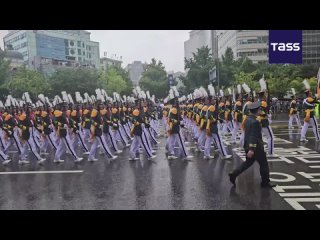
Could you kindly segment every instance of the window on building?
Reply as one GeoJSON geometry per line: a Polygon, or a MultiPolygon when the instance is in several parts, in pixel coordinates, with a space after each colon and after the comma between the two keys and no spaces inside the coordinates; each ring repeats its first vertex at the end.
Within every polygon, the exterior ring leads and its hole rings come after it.
{"type": "Polygon", "coordinates": [[[85,51],[83,51],[83,56],[85,56],[85,51]]]}
{"type": "Polygon", "coordinates": [[[70,41],[70,46],[74,46],[74,41],[70,41]]]}
{"type": "Polygon", "coordinates": [[[82,42],[82,47],[85,48],[85,44],[83,43],[82,42]]]}
{"type": "Polygon", "coordinates": [[[89,53],[88,56],[91,60],[91,53],[89,53]]]}
{"type": "Polygon", "coordinates": [[[75,57],[67,56],[66,55],[66,59],[69,60],[75,60],[76,58],[75,57]]]}
{"type": "Polygon", "coordinates": [[[81,55],[81,49],[78,49],[78,55],[81,55]]]}
{"type": "Polygon", "coordinates": [[[80,48],[81,48],[81,42],[79,41],[77,41],[77,47],[80,48]]]}

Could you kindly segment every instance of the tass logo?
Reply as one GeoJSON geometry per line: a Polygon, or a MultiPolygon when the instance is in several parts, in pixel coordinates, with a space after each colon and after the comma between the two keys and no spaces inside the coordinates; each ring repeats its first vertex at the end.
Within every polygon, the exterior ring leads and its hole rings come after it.
{"type": "Polygon", "coordinates": [[[269,45],[272,45],[272,51],[300,51],[300,43],[272,43],[269,45]]]}
{"type": "Polygon", "coordinates": [[[279,64],[291,63],[294,64],[302,64],[302,30],[269,30],[269,63],[272,64],[278,63],[279,64]]]}

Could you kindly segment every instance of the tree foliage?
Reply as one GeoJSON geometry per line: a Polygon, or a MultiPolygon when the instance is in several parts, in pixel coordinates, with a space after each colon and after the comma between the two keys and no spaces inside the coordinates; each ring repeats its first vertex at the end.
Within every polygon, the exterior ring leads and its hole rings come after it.
{"type": "Polygon", "coordinates": [[[55,72],[49,79],[49,83],[51,87],[52,91],[51,90],[51,95],[60,95],[62,91],[73,93],[77,91],[82,93],[86,92],[91,95],[91,94],[95,94],[95,89],[99,86],[99,82],[100,77],[97,71],[90,69],[62,69],[55,72]]]}
{"type": "Polygon", "coordinates": [[[193,53],[193,58],[189,59],[185,59],[185,69],[189,71],[188,72],[186,77],[180,77],[180,78],[183,82],[186,88],[186,91],[191,91],[195,88],[201,86],[207,86],[209,83],[209,72],[213,67],[215,64],[214,59],[213,61],[212,55],[208,46],[203,46],[205,47],[198,48],[196,53],[193,53]]]}
{"type": "MultiPolygon", "coordinates": [[[[302,83],[303,79],[308,79],[312,89],[315,90],[317,82],[315,77],[317,74],[319,66],[302,64],[303,65],[283,64],[253,63],[252,60],[247,57],[242,57],[236,60],[234,59],[234,55],[231,48],[227,48],[221,59],[213,61],[208,47],[202,47],[195,52],[192,59],[185,59],[185,68],[188,72],[186,77],[180,77],[186,86],[186,92],[190,92],[195,88],[201,86],[206,87],[209,83],[208,74],[209,76],[209,70],[215,65],[217,69],[219,78],[220,88],[234,87],[237,84],[247,83],[249,87],[256,91],[260,91],[259,79],[261,79],[263,75],[268,82],[270,92],[273,96],[284,97],[291,88],[294,87],[297,93],[302,92],[304,87],[302,83]]],[[[213,84],[218,86],[218,80],[213,84]]]]}
{"type": "Polygon", "coordinates": [[[107,93],[112,96],[113,92],[118,92],[119,94],[123,94],[123,92],[126,88],[127,86],[126,82],[122,77],[117,71],[115,68],[109,68],[106,72],[102,72],[102,73],[100,76],[100,82],[98,87],[100,87],[106,90],[107,93]]]}
{"type": "Polygon", "coordinates": [[[168,93],[169,89],[167,79],[167,73],[164,66],[162,62],[160,61],[157,62],[156,59],[152,59],[150,64],[147,64],[145,71],[144,71],[140,80],[139,84],[143,90],[149,90],[150,94],[150,95],[154,95],[159,98],[164,98],[168,93]]]}
{"type": "Polygon", "coordinates": [[[9,90],[10,94],[17,97],[21,97],[24,92],[29,92],[30,96],[35,98],[36,97],[41,93],[47,92],[50,88],[49,84],[47,80],[43,75],[38,72],[33,70],[29,70],[24,67],[23,67],[19,69],[18,70],[15,75],[12,76],[12,80],[8,81],[5,85],[9,90]]]}

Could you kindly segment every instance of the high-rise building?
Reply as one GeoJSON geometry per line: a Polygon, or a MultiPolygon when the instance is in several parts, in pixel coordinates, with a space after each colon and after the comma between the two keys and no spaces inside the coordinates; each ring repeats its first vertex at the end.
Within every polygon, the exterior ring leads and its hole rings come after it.
{"type": "Polygon", "coordinates": [[[11,71],[12,70],[14,71],[16,70],[24,65],[23,57],[21,53],[10,49],[8,49],[4,51],[0,48],[0,56],[1,56],[6,60],[10,62],[9,66],[11,71]]]}
{"type": "Polygon", "coordinates": [[[144,71],[146,66],[140,61],[135,61],[131,64],[128,64],[126,68],[126,69],[129,73],[130,80],[131,80],[134,86],[136,86],[138,85],[141,78],[142,74],[144,71]]]}
{"type": "Polygon", "coordinates": [[[269,34],[268,30],[223,30],[218,36],[218,55],[220,59],[224,55],[227,48],[231,48],[233,50],[234,58],[237,59],[243,57],[247,57],[251,59],[253,63],[264,62],[268,62],[268,38],[269,34]]]}
{"type": "Polygon", "coordinates": [[[120,60],[114,59],[112,58],[104,57],[100,59],[100,69],[102,70],[106,70],[110,67],[121,67],[122,61],[120,60]]]}
{"type": "Polygon", "coordinates": [[[320,64],[320,30],[303,30],[303,42],[302,46],[303,56],[303,63],[310,64],[320,64]]]}
{"type": "Polygon", "coordinates": [[[49,74],[56,69],[63,67],[70,67],[72,68],[82,66],[94,68],[100,68],[100,64],[99,43],[90,40],[90,32],[82,30],[9,30],[9,33],[4,38],[4,46],[6,49],[9,45],[15,50],[22,53],[26,65],[31,69],[39,70],[49,74]]]}
{"type": "Polygon", "coordinates": [[[219,32],[219,30],[192,30],[194,31],[190,31],[188,40],[184,42],[184,57],[188,59],[193,58],[193,53],[196,53],[198,48],[205,47],[206,45],[210,49],[210,53],[214,55],[213,56],[215,59],[217,56],[217,35],[219,32]]]}

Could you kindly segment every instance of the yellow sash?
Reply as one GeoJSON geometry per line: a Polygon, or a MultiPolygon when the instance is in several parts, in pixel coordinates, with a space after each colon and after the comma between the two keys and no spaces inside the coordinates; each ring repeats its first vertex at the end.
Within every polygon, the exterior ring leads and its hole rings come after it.
{"type": "Polygon", "coordinates": [[[309,114],[315,110],[313,109],[307,109],[305,110],[306,114],[306,118],[305,116],[304,121],[309,122],[310,120],[310,115],[312,114],[309,114]]]}
{"type": "Polygon", "coordinates": [[[293,112],[294,109],[292,107],[290,110],[289,116],[291,116],[293,112]]]}
{"type": "Polygon", "coordinates": [[[246,122],[246,120],[247,116],[245,115],[243,115],[243,120],[241,126],[241,127],[243,130],[246,122]]]}

